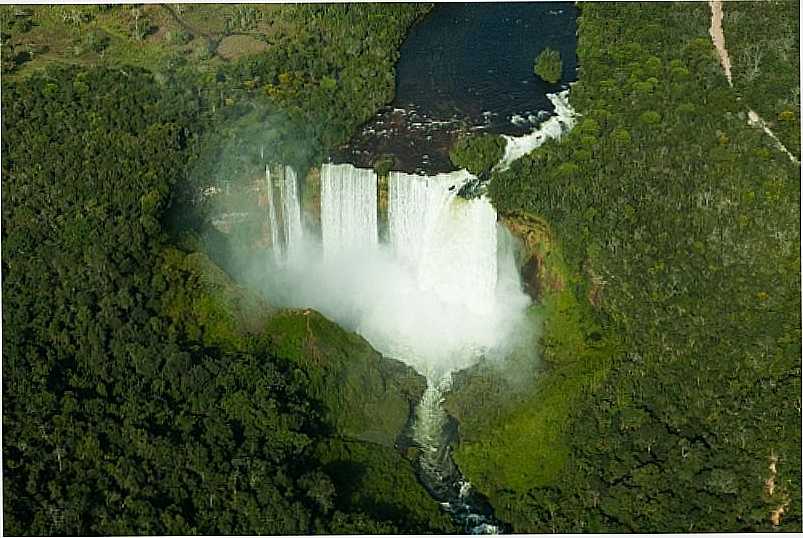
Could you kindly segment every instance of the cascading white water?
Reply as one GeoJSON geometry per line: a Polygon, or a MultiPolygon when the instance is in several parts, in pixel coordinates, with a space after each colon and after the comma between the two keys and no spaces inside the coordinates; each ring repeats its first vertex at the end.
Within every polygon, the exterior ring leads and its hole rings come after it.
{"type": "Polygon", "coordinates": [[[427,472],[437,473],[439,463],[437,459],[443,433],[447,418],[441,406],[444,390],[449,381],[448,377],[440,383],[430,381],[416,409],[415,419],[418,426],[414,432],[414,442],[423,449],[422,462],[427,472]]]}
{"type": "Polygon", "coordinates": [[[504,156],[496,166],[497,169],[507,169],[511,163],[539,147],[550,139],[559,139],[564,134],[572,129],[577,119],[577,114],[568,101],[569,89],[562,92],[546,95],[555,107],[555,115],[551,117],[531,133],[518,137],[502,135],[506,142],[504,156]]]}
{"type": "MultiPolygon", "coordinates": [[[[381,354],[405,362],[427,377],[428,387],[416,408],[413,437],[422,452],[418,462],[437,499],[472,533],[493,533],[499,531],[457,470],[450,458],[449,419],[441,403],[453,372],[468,367],[483,357],[493,360],[504,357],[532,334],[525,315],[530,299],[522,292],[511,233],[496,222],[496,211],[484,196],[467,200],[457,195],[463,185],[474,178],[465,170],[434,176],[421,176],[391,171],[388,188],[388,244],[378,242],[377,176],[373,170],[359,169],[349,164],[324,164],[321,168],[321,246],[302,230],[296,175],[290,167],[285,168],[281,206],[274,203],[270,171],[265,168],[269,191],[268,208],[276,266],[267,272],[271,297],[277,305],[313,308],[366,338],[381,354]],[[281,210],[284,245],[280,240],[277,209],[281,210]]],[[[559,138],[575,124],[576,116],[563,93],[550,96],[558,114],[528,136],[506,138],[505,155],[496,168],[501,169],[550,138],[559,138]]]]}
{"type": "Polygon", "coordinates": [[[510,349],[518,328],[516,324],[530,302],[520,289],[513,258],[503,260],[505,267],[499,267],[496,213],[487,198],[463,199],[456,193],[472,176],[464,171],[427,177],[392,172],[389,183],[388,244],[377,242],[377,185],[375,172],[346,165],[325,164],[321,171],[321,207],[322,249],[305,236],[306,249],[297,263],[269,271],[271,297],[279,304],[296,307],[311,307],[365,337],[383,355],[406,362],[430,379],[439,379],[449,372],[470,366],[483,355],[490,358],[504,355],[505,349],[510,349]],[[501,286],[504,275],[515,275],[507,285],[501,286]]]}
{"type": "Polygon", "coordinates": [[[271,243],[271,249],[274,261],[278,264],[283,264],[298,254],[298,250],[302,248],[304,231],[301,222],[301,210],[296,172],[289,166],[279,167],[280,178],[271,173],[270,165],[266,165],[265,174],[268,221],[270,227],[271,243]]]}
{"type": "MultiPolygon", "coordinates": [[[[392,266],[384,271],[385,285],[374,291],[354,329],[365,337],[383,354],[406,362],[431,379],[439,379],[450,371],[463,368],[475,362],[478,358],[506,345],[513,326],[511,319],[525,310],[529,301],[522,292],[505,287],[505,297],[500,296],[496,212],[486,198],[466,200],[456,195],[460,187],[472,177],[467,171],[459,171],[430,177],[392,172],[389,179],[389,209],[388,216],[389,242],[386,253],[392,266]]],[[[324,232],[324,250],[328,237],[338,236],[324,232]]]]}
{"type": "Polygon", "coordinates": [[[339,252],[374,247],[378,240],[377,217],[377,176],[373,170],[360,169],[348,164],[323,164],[321,171],[321,219],[324,255],[330,256],[339,252]]]}
{"type": "Polygon", "coordinates": [[[289,166],[284,166],[283,213],[286,256],[292,256],[297,253],[303,239],[303,228],[301,222],[301,215],[300,202],[298,192],[297,176],[293,168],[289,166]]]}
{"type": "Polygon", "coordinates": [[[389,190],[389,232],[391,245],[397,255],[412,268],[422,289],[436,293],[447,301],[462,305],[478,313],[485,313],[492,309],[497,277],[496,212],[486,199],[466,200],[457,196],[458,188],[472,177],[466,170],[434,176],[421,176],[396,172],[390,173],[389,190]]]}
{"type": "MultiPolygon", "coordinates": [[[[522,298],[509,233],[496,223],[496,212],[486,198],[466,200],[457,196],[460,187],[474,177],[464,170],[455,172],[426,177],[396,172],[389,174],[389,243],[397,259],[409,268],[422,292],[430,294],[442,307],[436,320],[423,320],[445,334],[460,335],[456,340],[438,338],[438,348],[428,348],[420,343],[407,349],[406,356],[399,356],[428,377],[428,386],[416,408],[413,438],[422,451],[418,460],[422,472],[441,497],[449,499],[444,505],[473,533],[495,533],[499,530],[483,515],[474,510],[469,501],[470,484],[464,480],[454,483],[459,476],[449,456],[448,441],[444,438],[447,416],[442,406],[443,396],[451,385],[451,371],[467,366],[492,350],[514,325],[507,309],[512,303],[514,312],[527,306],[527,299],[505,303],[506,299],[522,298]]],[[[410,341],[420,329],[413,325],[410,341]]]]}
{"type": "MultiPolygon", "coordinates": [[[[413,438],[422,451],[419,466],[445,506],[473,532],[492,532],[496,529],[486,516],[476,511],[469,497],[470,485],[461,479],[450,457],[450,440],[443,436],[449,419],[441,405],[452,372],[471,366],[481,358],[500,359],[517,345],[529,300],[521,289],[508,231],[496,223],[497,215],[489,201],[483,197],[467,200],[457,194],[465,183],[473,178],[466,170],[428,177],[392,172],[389,179],[388,244],[377,241],[377,175],[371,170],[362,170],[349,165],[324,164],[321,170],[321,207],[322,245],[314,245],[311,237],[301,235],[300,258],[281,264],[267,272],[272,282],[270,296],[279,304],[298,307],[311,307],[365,337],[381,354],[405,362],[427,377],[428,387],[417,407],[413,438]]],[[[284,195],[285,236],[290,246],[297,242],[287,218],[294,218],[295,200],[288,183],[284,195]]]]}
{"type": "Polygon", "coordinates": [[[429,379],[427,387],[415,410],[415,421],[413,431],[413,440],[420,450],[417,460],[422,480],[433,496],[442,501],[441,506],[454,517],[469,534],[498,534],[500,529],[494,522],[487,507],[482,507],[472,489],[471,485],[461,474],[451,458],[451,442],[455,439],[448,432],[450,419],[443,407],[444,398],[451,386],[451,373],[438,380],[429,379]]]}
{"type": "Polygon", "coordinates": [[[271,236],[272,249],[275,260],[280,261],[283,257],[283,250],[279,234],[279,228],[275,200],[275,191],[273,187],[272,178],[269,166],[266,164],[265,172],[266,188],[267,192],[268,214],[271,236]]]}

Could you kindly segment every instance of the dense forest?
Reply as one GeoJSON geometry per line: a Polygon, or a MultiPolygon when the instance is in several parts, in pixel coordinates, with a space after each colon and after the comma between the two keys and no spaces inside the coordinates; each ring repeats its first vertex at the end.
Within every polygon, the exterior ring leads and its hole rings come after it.
{"type": "MultiPolygon", "coordinates": [[[[339,137],[392,95],[394,53],[405,31],[423,6],[298,6],[283,15],[303,19],[316,39],[331,39],[330,48],[304,37],[255,63],[221,65],[212,79],[188,66],[165,73],[132,66],[64,65],[57,61],[3,80],[3,385],[4,533],[17,535],[390,533],[455,530],[415,478],[410,464],[392,447],[424,382],[407,367],[379,356],[366,342],[309,311],[276,316],[270,305],[240,288],[202,252],[193,252],[198,236],[172,218],[195,179],[192,171],[211,138],[245,115],[232,100],[246,95],[289,117],[302,113],[307,120],[340,114],[330,130],[316,132],[310,144],[318,148],[339,137]],[[381,74],[372,85],[356,82],[366,68],[381,74]],[[262,84],[250,91],[242,76],[259,76],[262,84]],[[293,71],[295,88],[281,74],[293,71]],[[391,478],[379,470],[397,469],[391,478]]],[[[4,31],[31,31],[17,21],[9,30],[6,16],[4,31]]]]}
{"type": "Polygon", "coordinates": [[[727,37],[727,46],[733,66],[733,83],[742,102],[760,114],[787,148],[800,160],[800,97],[799,74],[799,13],[790,2],[771,1],[767,2],[738,2],[727,5],[724,11],[723,29],[727,37]]]}
{"type": "MultiPolygon", "coordinates": [[[[409,28],[432,7],[425,4],[176,5],[165,6],[3,6],[0,11],[2,50],[3,531],[11,535],[460,533],[415,476],[410,454],[396,447],[426,381],[405,365],[380,356],[365,340],[310,310],[279,310],[237,282],[219,262],[228,240],[209,226],[198,187],[249,177],[260,149],[304,172],[393,98],[396,52],[409,28]]],[[[733,88],[726,81],[708,33],[710,10],[707,3],[581,3],[577,53],[581,69],[569,99],[581,117],[572,132],[492,174],[488,193],[504,221],[532,256],[522,261],[525,283],[539,303],[530,316],[541,328],[539,366],[511,356],[505,369],[485,363],[457,375],[446,409],[460,421],[454,457],[463,473],[515,532],[589,532],[801,531],[800,170],[761,130],[747,125],[747,109],[755,109],[799,158],[799,9],[791,2],[725,4],[724,30],[733,61],[733,88]]],[[[503,151],[499,137],[463,138],[451,153],[454,162],[486,174],[503,151]]]]}
{"type": "Polygon", "coordinates": [[[542,305],[548,310],[542,343],[548,368],[527,411],[513,405],[490,426],[464,410],[468,441],[457,459],[519,531],[607,531],[678,532],[724,530],[801,530],[800,408],[800,169],[760,130],[747,125],[747,103],[772,117],[786,106],[791,133],[799,131],[797,5],[782,2],[771,5],[744,2],[733,9],[772,13],[786,25],[767,29],[759,16],[738,18],[739,29],[725,28],[726,44],[760,43],[784,39],[789,46],[784,52],[767,45],[768,71],[762,83],[745,84],[743,62],[735,63],[736,89],[729,88],[708,35],[710,12],[708,4],[583,4],[579,24],[579,82],[572,87],[571,101],[581,115],[578,126],[559,142],[549,142],[493,178],[489,191],[501,213],[537,217],[546,230],[539,239],[548,267],[561,276],[542,305]],[[547,464],[511,456],[503,443],[528,437],[539,425],[552,437],[547,464]],[[525,479],[508,462],[530,472],[525,479]]]}

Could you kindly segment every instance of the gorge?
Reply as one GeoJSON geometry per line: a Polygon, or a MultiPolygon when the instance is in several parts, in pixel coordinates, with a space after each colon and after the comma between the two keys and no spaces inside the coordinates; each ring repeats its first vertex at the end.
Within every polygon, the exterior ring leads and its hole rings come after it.
{"type": "MultiPolygon", "coordinates": [[[[568,101],[567,83],[548,85],[532,74],[533,51],[551,41],[568,53],[573,45],[573,7],[561,4],[557,6],[531,5],[501,10],[493,6],[441,6],[414,30],[403,50],[397,82],[397,102],[411,114],[424,114],[424,129],[394,130],[377,133],[371,123],[325,163],[296,175],[294,168],[266,156],[260,147],[259,160],[265,164],[265,182],[260,199],[263,243],[270,248],[248,256],[246,274],[272,305],[282,308],[311,308],[366,339],[382,355],[408,364],[427,379],[427,388],[413,413],[406,441],[416,449],[415,465],[422,484],[466,532],[499,532],[489,505],[461,474],[451,457],[458,424],[442,407],[454,374],[479,363],[502,365],[514,351],[533,364],[537,363],[538,320],[531,314],[533,301],[523,290],[516,259],[520,241],[505,227],[488,197],[483,195],[488,179],[443,164],[442,141],[454,141],[457,132],[483,130],[502,135],[506,151],[495,167],[501,170],[548,140],[559,138],[573,127],[576,117],[568,101]],[[442,33],[457,28],[466,33],[476,26],[478,32],[498,27],[523,47],[505,58],[496,54],[494,37],[475,45],[482,59],[482,76],[474,76],[476,65],[464,64],[433,93],[431,86],[442,66],[430,65],[422,76],[415,68],[427,59],[422,51],[435,42],[447,44],[442,33]],[[525,34],[544,17],[552,19],[552,31],[530,43],[525,34]],[[391,152],[390,171],[379,171],[369,165],[391,152]],[[473,199],[460,196],[468,185],[473,199]],[[475,85],[466,94],[463,84],[475,85]],[[414,151],[402,149],[410,143],[414,151]]],[[[575,64],[572,54],[567,54],[567,81],[572,81],[575,64]]],[[[380,124],[388,119],[380,113],[380,124]]]]}
{"type": "MultiPolygon", "coordinates": [[[[272,226],[280,221],[268,213],[273,237],[286,237],[273,246],[274,255],[267,258],[265,293],[277,306],[313,308],[364,337],[385,356],[406,362],[427,378],[428,388],[416,411],[413,441],[420,449],[419,468],[430,482],[456,481],[443,434],[446,417],[440,406],[443,391],[447,390],[451,373],[473,364],[482,357],[499,361],[531,330],[524,319],[530,300],[521,290],[509,231],[497,223],[497,214],[486,198],[466,200],[457,196],[458,189],[473,176],[464,171],[425,177],[391,171],[388,183],[387,241],[378,241],[377,176],[372,170],[359,169],[347,164],[321,166],[321,241],[312,233],[292,235],[288,226],[272,226]]],[[[281,199],[268,203],[269,207],[282,206],[289,214],[298,215],[298,206],[292,207],[293,188],[284,188],[281,199]]],[[[442,501],[460,501],[460,484],[454,492],[440,485],[442,501]]]]}
{"type": "Polygon", "coordinates": [[[461,532],[570,533],[801,532],[800,177],[799,5],[776,1],[719,3],[604,2],[487,4],[335,3],[131,5],[36,5],[0,7],[2,57],[3,533],[16,536],[349,535],[456,534],[461,532]],[[715,52],[723,37],[731,67],[727,77],[715,52]]]}
{"type": "MultiPolygon", "coordinates": [[[[464,185],[477,178],[465,170],[427,176],[391,171],[381,182],[375,171],[346,164],[325,163],[319,168],[319,220],[302,214],[299,192],[314,186],[301,184],[291,166],[266,165],[266,221],[270,237],[270,254],[253,258],[250,269],[263,293],[279,308],[312,308],[365,338],[381,355],[407,363],[427,379],[427,388],[415,411],[411,441],[418,449],[417,466],[422,481],[447,510],[470,532],[496,532],[489,508],[462,477],[450,457],[454,426],[442,407],[443,397],[451,386],[451,375],[481,361],[501,364],[514,349],[529,355],[529,361],[538,361],[532,342],[538,327],[526,316],[532,300],[523,290],[516,260],[517,241],[498,219],[496,211],[485,195],[468,200],[458,195],[464,185]],[[320,228],[304,229],[301,222],[320,221],[320,228]],[[283,171],[281,175],[270,173],[271,168],[283,171]]],[[[574,124],[573,112],[562,95],[560,113],[523,142],[535,147],[549,138],[557,138],[574,124]]]]}

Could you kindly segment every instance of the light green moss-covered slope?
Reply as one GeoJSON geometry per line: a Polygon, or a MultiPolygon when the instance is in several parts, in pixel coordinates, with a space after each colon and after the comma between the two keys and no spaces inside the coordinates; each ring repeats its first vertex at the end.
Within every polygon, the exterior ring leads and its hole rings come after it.
{"type": "Polygon", "coordinates": [[[382,357],[361,337],[345,330],[313,310],[283,310],[269,320],[263,334],[277,354],[299,364],[310,376],[312,393],[324,403],[327,418],[341,435],[372,442],[392,447],[407,422],[411,408],[425,390],[425,380],[411,368],[397,361],[382,357]]]}

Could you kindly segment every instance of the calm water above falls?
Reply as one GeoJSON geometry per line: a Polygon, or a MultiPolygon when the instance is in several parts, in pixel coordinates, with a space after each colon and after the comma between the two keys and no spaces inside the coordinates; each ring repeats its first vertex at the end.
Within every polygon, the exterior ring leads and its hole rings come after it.
{"type": "Polygon", "coordinates": [[[402,48],[397,68],[396,104],[405,107],[411,106],[436,119],[447,119],[455,115],[477,125],[485,124],[488,113],[492,114],[490,123],[495,129],[512,135],[515,127],[511,122],[514,116],[552,109],[545,93],[553,93],[565,87],[565,82],[575,80],[576,60],[575,48],[576,8],[570,3],[478,3],[438,5],[427,19],[414,28],[402,48]],[[560,51],[564,66],[564,84],[547,84],[533,73],[533,59],[546,46],[560,51]]]}
{"type": "Polygon", "coordinates": [[[448,150],[460,131],[485,131],[501,134],[524,135],[555,110],[546,95],[566,88],[576,77],[576,8],[569,2],[543,2],[538,3],[454,3],[437,5],[428,16],[414,27],[401,49],[397,70],[396,97],[392,105],[384,109],[334,156],[335,160],[367,167],[379,156],[391,155],[396,159],[394,169],[415,172],[437,173],[453,169],[448,160],[448,150]],[[559,84],[547,84],[532,72],[534,59],[546,46],[560,51],[563,62],[563,78],[559,84]]]}

